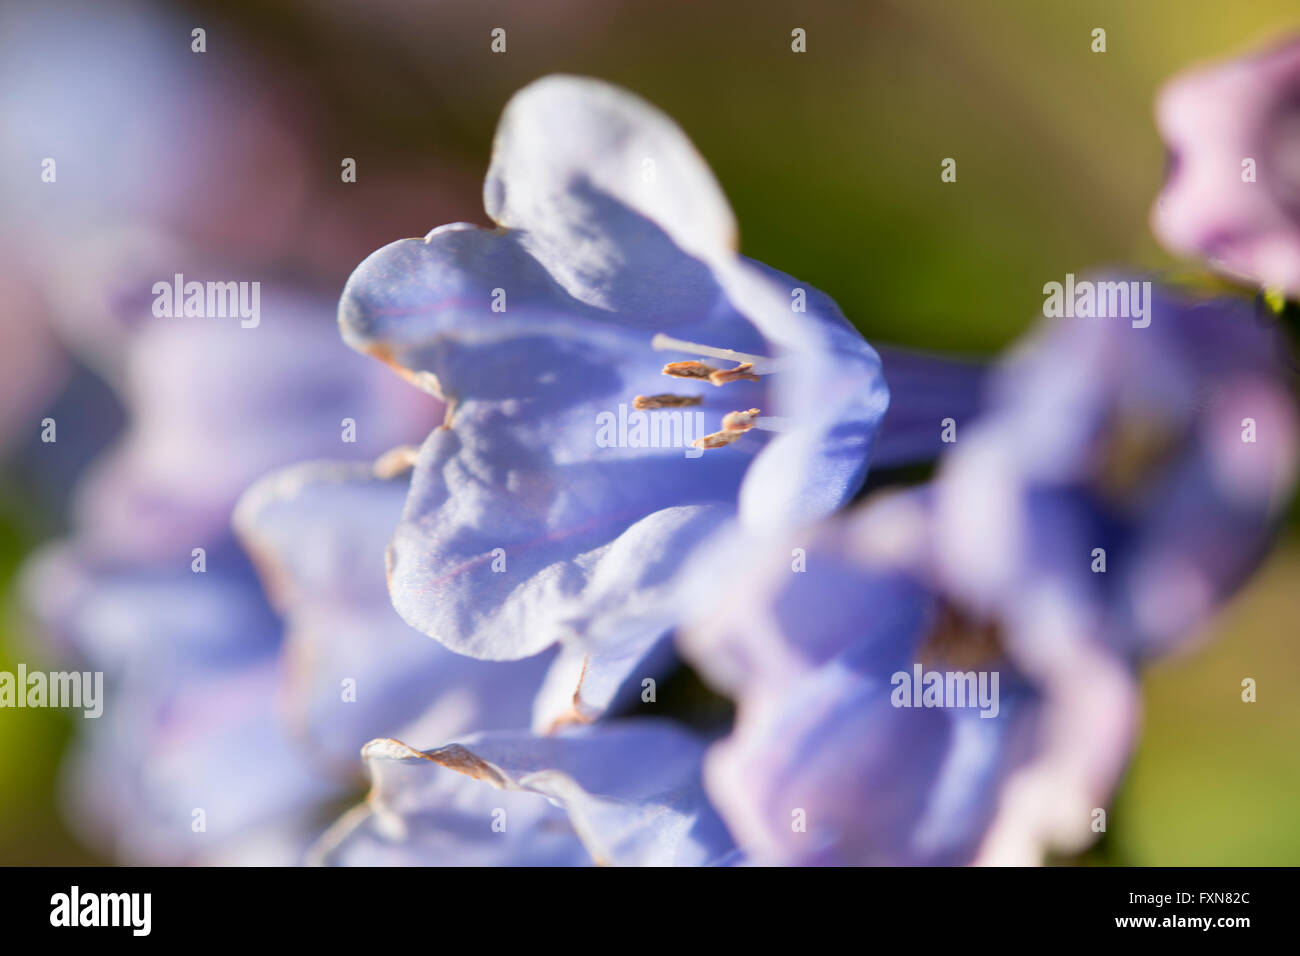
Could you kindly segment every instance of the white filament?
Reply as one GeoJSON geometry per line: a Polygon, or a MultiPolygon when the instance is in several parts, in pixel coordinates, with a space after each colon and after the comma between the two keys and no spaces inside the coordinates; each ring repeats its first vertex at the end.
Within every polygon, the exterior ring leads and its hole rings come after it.
{"type": "Polygon", "coordinates": [[[656,333],[651,341],[652,348],[658,351],[678,351],[741,364],[748,363],[753,364],[755,374],[763,374],[773,370],[773,360],[768,357],[740,352],[735,350],[709,346],[674,338],[662,333],[656,333]]]}

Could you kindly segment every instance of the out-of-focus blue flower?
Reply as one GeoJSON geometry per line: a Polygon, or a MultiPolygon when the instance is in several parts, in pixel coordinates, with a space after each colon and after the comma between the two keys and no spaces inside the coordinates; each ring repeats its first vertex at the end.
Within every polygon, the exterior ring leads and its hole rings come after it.
{"type": "Polygon", "coordinates": [[[126,862],[170,863],[209,858],[215,851],[244,856],[236,846],[260,825],[288,823],[340,789],[336,782],[319,777],[276,720],[277,687],[284,681],[277,655],[279,627],[246,560],[228,537],[222,543],[207,542],[207,573],[191,573],[187,551],[170,564],[96,557],[75,538],[47,548],[28,563],[23,580],[25,599],[66,663],[105,674],[103,716],[82,723],[65,768],[64,800],[69,822],[87,841],[126,862]],[[192,832],[194,810],[202,810],[204,833],[192,832]]]}
{"type": "Polygon", "coordinates": [[[249,330],[223,319],[151,319],[125,337],[121,384],[129,421],[123,438],[87,476],[77,505],[79,534],[89,548],[150,558],[188,554],[191,548],[228,532],[232,507],[249,484],[275,467],[335,451],[367,460],[408,439],[436,416],[436,403],[419,400],[366,369],[353,368],[329,336],[328,307],[321,301],[270,285],[262,290],[262,324],[249,330]]]}
{"type": "Polygon", "coordinates": [[[1155,298],[1149,328],[1134,328],[1128,320],[1090,318],[1050,322],[993,372],[982,417],[963,429],[934,481],[925,488],[870,502],[849,517],[776,539],[738,538],[699,558],[693,569],[698,611],[682,637],[683,648],[711,681],[738,700],[736,728],[706,759],[705,785],[743,848],[758,859],[785,862],[934,863],[1038,861],[1046,849],[1078,850],[1093,835],[1094,811],[1105,806],[1131,749],[1137,708],[1133,667],[1196,632],[1258,562],[1295,473],[1296,424],[1274,343],[1244,302],[1184,303],[1162,292],[1155,298]],[[998,674],[998,699],[994,707],[899,707],[897,674],[912,674],[998,674]]]}
{"type": "MultiPolygon", "coordinates": [[[[63,363],[45,328],[53,326],[63,347],[114,387],[129,417],[127,433],[79,485],[72,534],[28,563],[25,596],[65,661],[107,672],[105,715],[81,725],[64,786],[74,829],[125,862],[285,862],[295,859],[328,821],[329,802],[354,793],[363,783],[357,749],[375,735],[402,733],[421,741],[526,724],[546,659],[493,666],[452,654],[400,622],[383,585],[383,551],[402,505],[404,481],[363,478],[368,465],[307,467],[272,477],[245,501],[240,523],[267,581],[261,582],[230,529],[231,511],[244,489],[271,470],[303,459],[350,457],[366,462],[395,445],[421,439],[442,415],[438,403],[348,353],[339,341],[332,307],[278,278],[287,273],[337,289],[335,269],[399,230],[401,215],[435,221],[450,192],[446,167],[415,201],[377,166],[338,199],[336,172],[311,170],[312,124],[280,78],[222,39],[220,57],[197,57],[188,50],[190,23],[149,14],[136,0],[110,0],[58,8],[23,1],[0,10],[0,116],[7,131],[0,154],[18,174],[0,184],[7,309],[1,351],[20,365],[0,377],[22,394],[5,393],[0,431],[32,432],[63,363]],[[260,281],[262,317],[255,330],[220,318],[161,318],[151,313],[152,284],[180,273],[189,281],[260,281]],[[374,209],[375,190],[404,200],[374,209]],[[343,700],[344,680],[356,680],[356,703],[343,700]],[[190,568],[202,547],[202,573],[190,568]]],[[[68,390],[57,410],[58,440],[30,457],[42,464],[102,447],[99,406],[68,390]]]]}
{"type": "MultiPolygon", "coordinates": [[[[392,215],[422,217],[411,205],[374,201],[395,191],[391,170],[376,167],[340,199],[337,173],[308,161],[321,150],[321,132],[301,102],[296,80],[257,58],[229,31],[212,34],[212,54],[191,52],[191,19],[144,0],[73,0],[58,4],[13,0],[0,7],[0,162],[9,173],[0,182],[0,291],[6,304],[0,323],[0,454],[13,454],[7,469],[29,487],[35,505],[61,511],[68,486],[122,422],[98,377],[124,389],[124,345],[148,313],[152,283],[181,271],[193,279],[262,281],[269,289],[282,274],[320,278],[333,293],[359,256],[396,228],[392,215]],[[55,417],[60,441],[41,444],[41,422],[55,417]],[[363,218],[355,214],[363,197],[370,202],[363,218]]],[[[446,208],[445,191],[423,190],[418,204],[430,211],[446,208]]]]}
{"type": "Polygon", "coordinates": [[[7,134],[0,142],[0,158],[12,173],[0,187],[7,222],[41,251],[46,262],[58,260],[69,243],[101,229],[147,221],[209,246],[266,258],[295,240],[308,190],[304,116],[283,85],[224,37],[221,56],[198,56],[190,51],[190,19],[139,0],[82,0],[53,6],[34,0],[15,0],[0,11],[0,120],[7,134]]]}
{"type": "Polygon", "coordinates": [[[552,655],[511,662],[484,662],[453,653],[408,627],[392,608],[383,576],[383,557],[389,535],[401,512],[410,480],[402,461],[388,460],[379,469],[360,463],[306,463],[277,471],[254,485],[242,498],[234,516],[235,528],[258,568],[273,605],[286,622],[282,653],[289,677],[284,692],[286,721],[312,748],[349,772],[356,771],[359,748],[376,736],[418,732],[421,739],[447,740],[470,731],[526,728],[531,720],[532,702],[552,655]]]}
{"type": "Polygon", "coordinates": [[[1176,253],[1204,258],[1221,272],[1300,298],[1300,37],[1294,37],[1260,54],[1186,71],[1169,82],[1159,94],[1156,111],[1160,131],[1171,154],[1169,175],[1152,215],[1153,228],[1163,243],[1176,253]]]}
{"type": "Polygon", "coordinates": [[[1034,679],[1007,653],[1000,620],[972,617],[937,584],[926,549],[933,521],[928,492],[909,492],[872,501],[846,516],[776,538],[738,537],[722,544],[695,569],[726,567],[726,584],[701,589],[701,607],[679,642],[708,680],[738,702],[733,733],[713,747],[705,760],[706,790],[745,853],[760,863],[794,864],[957,865],[995,857],[1027,862],[1047,839],[1060,846],[1087,836],[1091,807],[1104,805],[1131,739],[1135,707],[1133,682],[1125,669],[1100,653],[1078,651],[1069,663],[1075,682],[1034,679]],[[965,696],[938,698],[942,706],[920,706],[930,673],[965,696]]]}
{"type": "MultiPolygon", "coordinates": [[[[27,566],[23,583],[27,603],[70,662],[106,673],[104,716],[87,722],[69,768],[67,788],[72,826],[125,860],[147,862],[198,860],[288,860],[320,832],[312,809],[358,785],[321,760],[281,710],[295,675],[281,652],[281,626],[230,530],[230,511],[244,487],[279,463],[306,456],[355,454],[365,458],[423,433],[436,405],[408,389],[396,392],[387,377],[347,361],[326,310],[314,311],[312,302],[268,288],[257,329],[211,319],[157,319],[130,335],[121,364],[132,424],[119,445],[92,470],[80,489],[73,535],[41,552],[27,566]],[[346,417],[355,422],[355,443],[344,442],[346,417]],[[195,831],[195,810],[203,810],[203,830],[195,831]]],[[[382,592],[382,549],[377,542],[372,557],[382,592]]],[[[373,734],[359,732],[356,747],[373,734]]]]}
{"type": "MultiPolygon", "coordinates": [[[[942,468],[936,491],[938,561],[949,587],[974,606],[1008,615],[1044,602],[1101,615],[1086,630],[1126,659],[1138,660],[1162,652],[1199,630],[1209,616],[1254,568],[1268,544],[1294,482],[1300,433],[1283,353],[1274,331],[1256,321],[1251,303],[1234,299],[1192,300],[1153,285],[1149,328],[1137,328],[1124,319],[1068,318],[1047,322],[1003,362],[990,381],[987,406],[980,420],[964,431],[942,468]]],[[[1053,655],[1040,639],[1027,634],[1023,654],[1053,655]]]]}
{"type": "Polygon", "coordinates": [[[0,242],[0,257],[6,264],[0,266],[0,301],[6,302],[2,346],[0,350],[0,463],[5,460],[12,446],[19,444],[24,436],[34,436],[40,432],[40,410],[53,399],[67,376],[67,363],[49,326],[45,306],[34,283],[19,270],[8,265],[12,260],[6,243],[0,242]]]}
{"type": "Polygon", "coordinates": [[[318,861],[359,865],[572,865],[592,863],[615,865],[711,865],[734,862],[737,854],[731,837],[704,795],[699,776],[703,745],[696,737],[666,721],[634,720],[570,729],[550,737],[513,732],[475,734],[434,750],[420,752],[393,738],[373,740],[362,751],[373,776],[368,802],[341,820],[317,847],[318,861]]]}
{"type": "Polygon", "coordinates": [[[456,223],[378,250],[354,272],[340,304],[340,325],[349,344],[392,365],[414,384],[448,401],[448,419],[421,448],[405,513],[389,548],[390,589],[395,607],[410,624],[461,653],[494,660],[529,656],[559,640],[573,648],[559,664],[585,681],[556,690],[557,719],[588,719],[608,706],[611,692],[676,619],[669,595],[680,563],[698,544],[736,518],[749,527],[777,527],[827,514],[859,488],[888,397],[877,356],[823,294],[736,254],[733,216],[710,173],[679,129],[649,105],[616,88],[584,78],[550,77],[528,86],[509,103],[499,126],[484,192],[494,231],[456,223]],[[679,428],[656,448],[620,421],[627,415],[679,428]],[[665,362],[692,363],[682,371],[715,378],[665,378],[665,362]],[[716,448],[691,448],[691,441],[716,433],[716,448]]]}

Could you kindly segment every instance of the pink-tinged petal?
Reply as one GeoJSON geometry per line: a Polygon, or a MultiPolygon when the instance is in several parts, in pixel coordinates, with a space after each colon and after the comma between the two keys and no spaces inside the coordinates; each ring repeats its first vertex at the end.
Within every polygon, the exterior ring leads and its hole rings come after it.
{"type": "Polygon", "coordinates": [[[1036,865],[1042,862],[1045,847],[1066,853],[1082,851],[1098,836],[1096,811],[1106,809],[1137,737],[1140,708],[1139,688],[1129,669],[1114,659],[1084,650],[1070,660],[1060,660],[1061,670],[1046,693],[1053,705],[1043,713],[1039,751],[1005,782],[997,813],[973,862],[980,865],[1036,865]]]}
{"type": "Polygon", "coordinates": [[[1152,214],[1152,225],[1158,237],[1175,253],[1204,258],[1220,272],[1300,297],[1300,37],[1250,57],[1197,68],[1175,78],[1160,93],[1156,108],[1158,128],[1172,154],[1172,170],[1152,214]],[[1248,163],[1255,169],[1253,179],[1242,167],[1248,163]]]}

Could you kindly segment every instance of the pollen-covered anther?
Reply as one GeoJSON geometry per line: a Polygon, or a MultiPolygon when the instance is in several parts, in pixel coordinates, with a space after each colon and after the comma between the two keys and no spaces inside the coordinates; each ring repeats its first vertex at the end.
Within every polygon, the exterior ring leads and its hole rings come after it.
{"type": "Polygon", "coordinates": [[[696,406],[702,404],[702,398],[698,396],[689,396],[670,394],[659,394],[650,396],[639,395],[634,398],[633,407],[638,410],[648,410],[696,406]]]}
{"type": "Polygon", "coordinates": [[[736,381],[759,381],[759,376],[752,371],[753,363],[742,363],[730,369],[716,370],[708,374],[708,379],[714,386],[721,386],[736,381]]]}
{"type": "Polygon", "coordinates": [[[744,411],[733,411],[724,416],[722,420],[722,429],[726,431],[733,431],[744,432],[754,427],[761,412],[757,407],[744,411]]]}
{"type": "Polygon", "coordinates": [[[761,411],[755,407],[745,411],[733,411],[723,417],[721,430],[698,439],[692,443],[694,447],[704,449],[718,448],[733,443],[745,433],[754,427],[761,411]]]}
{"type": "Polygon", "coordinates": [[[744,433],[737,431],[719,431],[695,440],[692,444],[694,448],[705,449],[713,449],[725,446],[737,440],[744,433]]]}
{"type": "Polygon", "coordinates": [[[697,379],[710,379],[713,374],[720,372],[717,368],[698,361],[689,360],[669,363],[663,367],[662,373],[671,377],[697,379]]]}

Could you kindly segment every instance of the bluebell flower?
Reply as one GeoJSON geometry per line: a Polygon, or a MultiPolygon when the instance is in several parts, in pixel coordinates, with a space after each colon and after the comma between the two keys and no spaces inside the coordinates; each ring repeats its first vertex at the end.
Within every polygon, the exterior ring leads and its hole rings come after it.
{"type": "MultiPolygon", "coordinates": [[[[344,774],[308,746],[311,736],[283,717],[286,692],[297,687],[292,663],[282,656],[282,625],[230,529],[231,510],[246,485],[287,458],[350,452],[366,458],[424,432],[434,403],[346,360],[330,321],[313,319],[312,302],[270,288],[264,298],[262,323],[254,330],[207,319],[146,322],[127,342],[121,368],[131,426],[118,445],[93,467],[79,489],[73,534],[31,558],[23,576],[23,594],[44,631],[69,664],[106,673],[104,716],[86,721],[66,773],[71,823],[95,845],[134,863],[225,859],[293,860],[324,826],[322,802],[343,797],[361,784],[355,768],[344,774]],[[356,443],[344,442],[345,417],[355,421],[356,443]],[[203,811],[202,830],[195,830],[195,810],[203,811]]],[[[381,538],[373,552],[377,588],[383,594],[381,538]]],[[[404,723],[385,721],[375,726],[403,729],[404,723]]],[[[354,747],[378,731],[359,732],[354,747]]]]}
{"type": "MultiPolygon", "coordinates": [[[[733,216],[712,176],[679,129],[644,101],[598,81],[557,75],[532,84],[512,98],[499,125],[483,195],[495,230],[454,223],[380,249],[359,266],[345,288],[338,315],[345,340],[448,403],[447,419],[421,447],[404,513],[387,555],[393,604],[409,624],[460,653],[495,661],[527,657],[559,641],[565,647],[538,727],[598,716],[675,621],[678,567],[700,544],[735,521],[749,528],[780,528],[829,514],[859,489],[889,397],[878,357],[824,293],[737,254],[733,216]]],[[[897,446],[915,456],[916,444],[900,433],[897,446]]]]}
{"type": "Polygon", "coordinates": [[[944,463],[936,489],[938,563],[951,587],[974,606],[1004,613],[1043,600],[1105,614],[1094,632],[1112,651],[1135,662],[1167,651],[1201,630],[1210,616],[1253,570],[1269,545],[1295,479],[1300,432],[1283,351],[1274,330],[1257,322],[1250,302],[1233,299],[1193,300],[1152,284],[1148,328],[1121,318],[1063,318],[1046,322],[992,373],[984,414],[961,437],[944,463]]]}
{"type": "Polygon", "coordinates": [[[319,802],[346,793],[337,782],[321,776],[276,718],[284,672],[278,656],[279,624],[261,594],[255,575],[232,541],[208,548],[209,571],[193,574],[183,554],[170,566],[92,557],[73,540],[46,549],[28,563],[24,577],[24,594],[59,658],[71,667],[105,673],[103,716],[82,722],[64,766],[63,801],[71,828],[91,845],[121,861],[135,863],[175,863],[209,859],[218,851],[245,859],[240,847],[259,827],[288,828],[319,802]]]}
{"type": "Polygon", "coordinates": [[[685,654],[711,683],[737,702],[735,726],[705,757],[705,789],[745,854],[760,863],[810,865],[957,865],[987,861],[1031,862],[1046,838],[1061,846],[1087,835],[1091,808],[1104,805],[1133,735],[1136,691],[1128,671],[1101,653],[1077,653],[1068,663],[1074,680],[1052,683],[1027,672],[1007,650],[1001,620],[973,616],[938,584],[927,548],[934,528],[929,489],[879,497],[843,516],[778,537],[736,536],[700,558],[696,571],[725,567],[727,586],[701,590],[699,608],[679,638],[685,654]]]}
{"type": "Polygon", "coordinates": [[[715,545],[692,565],[696,610],[681,639],[683,649],[710,681],[737,700],[736,728],[705,758],[706,789],[744,850],[761,861],[806,863],[1031,863],[1051,849],[1077,851],[1091,839],[1133,745],[1137,717],[1136,666],[1194,636],[1261,559],[1294,479],[1297,428],[1283,370],[1269,332],[1255,324],[1248,302],[1185,302],[1159,291],[1145,328],[1115,317],[1049,321],[991,373],[981,417],[963,426],[933,481],[916,490],[872,499],[847,517],[775,538],[744,536],[715,545]],[[930,673],[999,680],[989,707],[945,699],[918,707],[913,687],[930,673]]]}
{"type": "Polygon", "coordinates": [[[204,541],[228,533],[231,508],[250,483],[275,467],[333,451],[368,460],[420,433],[437,414],[437,405],[352,365],[331,340],[324,302],[269,283],[261,295],[261,325],[248,329],[221,319],[152,319],[130,335],[121,362],[121,387],[129,421],[121,440],[88,475],[78,502],[79,533],[92,547],[150,557],[183,554],[204,541]]]}

